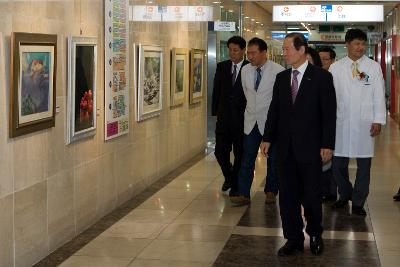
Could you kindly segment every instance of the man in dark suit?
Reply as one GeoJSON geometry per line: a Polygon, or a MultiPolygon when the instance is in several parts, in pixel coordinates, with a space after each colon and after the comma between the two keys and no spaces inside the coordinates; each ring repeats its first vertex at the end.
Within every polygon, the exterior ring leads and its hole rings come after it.
{"type": "Polygon", "coordinates": [[[310,249],[315,256],[323,252],[322,227],[322,217],[321,180],[322,163],[331,159],[335,143],[336,111],[336,98],[332,75],[326,70],[308,63],[305,53],[308,46],[306,40],[301,33],[291,33],[286,36],[283,45],[283,53],[286,63],[293,67],[278,74],[274,85],[273,96],[266,123],[261,150],[263,154],[267,155],[270,143],[274,142],[277,146],[277,169],[280,193],[279,197],[280,211],[284,236],[288,240],[278,251],[278,256],[288,256],[304,249],[303,222],[301,212],[301,204],[304,208],[304,213],[307,223],[306,232],[310,237],[310,249]]]}
{"type": "Polygon", "coordinates": [[[237,179],[243,152],[243,135],[244,111],[246,106],[246,102],[242,87],[241,78],[241,68],[249,62],[244,58],[246,47],[246,42],[241,36],[234,36],[229,39],[227,44],[229,51],[230,60],[228,60],[218,63],[214,79],[214,84],[212,98],[212,115],[217,116],[216,129],[216,138],[215,155],[223,173],[225,180],[221,191],[226,192],[231,188],[230,195],[237,194],[237,179]],[[230,160],[230,154],[233,146],[234,159],[233,166],[230,160]]]}

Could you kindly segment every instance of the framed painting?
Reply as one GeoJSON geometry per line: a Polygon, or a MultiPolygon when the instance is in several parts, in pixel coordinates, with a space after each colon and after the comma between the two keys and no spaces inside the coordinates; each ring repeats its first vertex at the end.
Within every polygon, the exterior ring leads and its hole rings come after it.
{"type": "Polygon", "coordinates": [[[57,53],[57,35],[26,33],[12,33],[11,42],[11,56],[10,117],[10,129],[9,134],[11,138],[19,136],[55,126],[56,79],[57,53]]]}
{"type": "Polygon", "coordinates": [[[188,78],[187,80],[189,69],[188,50],[183,48],[173,48],[171,52],[171,75],[170,98],[170,107],[177,106],[183,104],[185,93],[188,87],[188,78]]]}
{"type": "Polygon", "coordinates": [[[69,37],[68,42],[68,84],[67,107],[67,130],[66,143],[69,144],[80,139],[96,135],[96,98],[97,90],[96,85],[97,75],[97,38],[87,37],[69,37]]]}
{"type": "Polygon", "coordinates": [[[204,88],[204,64],[205,50],[192,49],[190,53],[190,84],[189,99],[189,103],[192,104],[200,102],[203,96],[204,88]]]}
{"type": "Polygon", "coordinates": [[[137,47],[138,51],[137,86],[137,121],[141,121],[159,115],[162,109],[162,95],[163,73],[163,48],[159,46],[139,44],[137,47]]]}

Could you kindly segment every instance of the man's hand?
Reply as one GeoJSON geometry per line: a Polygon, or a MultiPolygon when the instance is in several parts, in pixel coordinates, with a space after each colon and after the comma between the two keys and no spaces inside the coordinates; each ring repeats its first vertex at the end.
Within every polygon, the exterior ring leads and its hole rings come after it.
{"type": "Polygon", "coordinates": [[[371,126],[370,133],[371,137],[373,137],[379,135],[381,130],[381,124],[379,123],[373,123],[371,126]]]}
{"type": "Polygon", "coordinates": [[[333,150],[324,148],[321,148],[320,153],[321,158],[323,163],[327,162],[331,159],[333,154],[333,150]]]}
{"type": "Polygon", "coordinates": [[[261,153],[266,157],[267,157],[268,149],[269,151],[270,143],[268,142],[262,142],[260,146],[261,153]]]}

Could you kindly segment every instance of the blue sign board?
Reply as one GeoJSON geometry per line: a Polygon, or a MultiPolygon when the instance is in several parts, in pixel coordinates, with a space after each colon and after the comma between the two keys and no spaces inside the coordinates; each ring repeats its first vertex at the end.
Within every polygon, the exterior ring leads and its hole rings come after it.
{"type": "Polygon", "coordinates": [[[332,12],[332,5],[321,5],[321,12],[332,12]]]}

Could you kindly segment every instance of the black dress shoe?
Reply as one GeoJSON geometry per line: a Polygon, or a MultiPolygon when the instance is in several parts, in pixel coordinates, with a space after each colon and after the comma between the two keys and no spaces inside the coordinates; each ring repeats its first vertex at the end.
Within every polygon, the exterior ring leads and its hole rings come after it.
{"type": "Polygon", "coordinates": [[[294,254],[297,252],[303,252],[304,250],[304,246],[303,242],[297,242],[289,240],[278,250],[278,256],[282,257],[287,256],[289,256],[294,254]]]}
{"type": "Polygon", "coordinates": [[[335,202],[337,200],[337,196],[331,195],[325,195],[327,196],[323,196],[322,201],[322,202],[326,203],[327,202],[335,202]]]}
{"type": "Polygon", "coordinates": [[[225,181],[222,186],[221,190],[224,192],[228,191],[231,187],[231,184],[229,182],[225,181]]]}
{"type": "Polygon", "coordinates": [[[332,209],[342,208],[348,205],[348,200],[339,200],[341,199],[337,200],[332,206],[332,209]]]}
{"type": "Polygon", "coordinates": [[[364,208],[359,206],[352,206],[352,214],[354,214],[362,216],[366,216],[367,214],[364,208]]]}
{"type": "Polygon", "coordinates": [[[397,193],[397,194],[393,196],[393,200],[396,201],[400,201],[400,192],[397,193]]]}
{"type": "Polygon", "coordinates": [[[324,246],[324,244],[322,238],[319,236],[311,236],[310,239],[310,247],[311,253],[315,255],[319,255],[323,252],[324,246]]]}

